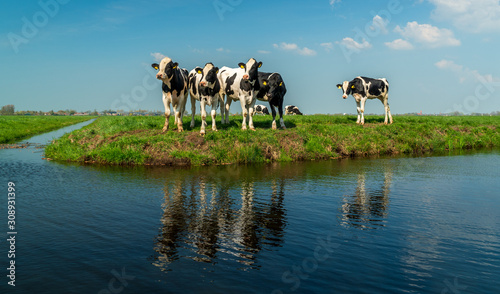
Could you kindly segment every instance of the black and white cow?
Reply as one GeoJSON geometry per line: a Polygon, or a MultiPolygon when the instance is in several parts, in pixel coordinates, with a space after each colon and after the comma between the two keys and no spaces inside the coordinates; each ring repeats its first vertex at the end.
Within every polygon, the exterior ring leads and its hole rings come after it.
{"type": "Polygon", "coordinates": [[[263,101],[268,101],[270,106],[273,118],[272,129],[277,129],[276,124],[276,112],[275,108],[277,106],[280,117],[280,124],[282,128],[286,129],[283,118],[283,106],[284,96],[286,93],[286,87],[281,75],[278,73],[269,73],[259,72],[258,74],[260,86],[260,89],[257,94],[257,99],[263,101]]]}
{"type": "Polygon", "coordinates": [[[255,130],[252,119],[256,98],[256,92],[260,90],[260,85],[258,81],[258,68],[262,67],[262,62],[257,62],[253,57],[246,63],[239,63],[239,68],[222,67],[218,75],[221,86],[221,96],[223,99],[226,95],[225,104],[225,123],[229,123],[229,109],[232,101],[240,101],[242,109],[243,120],[242,125],[242,130],[246,130],[247,119],[250,130],[255,130]]]}
{"type": "Polygon", "coordinates": [[[212,63],[208,63],[202,68],[198,67],[192,70],[189,74],[189,90],[191,98],[191,109],[192,111],[191,128],[193,128],[195,124],[194,117],[196,112],[195,107],[196,100],[200,101],[200,109],[202,121],[200,134],[205,135],[206,119],[207,114],[206,111],[206,105],[211,106],[212,128],[213,131],[217,131],[216,124],[216,111],[219,105],[220,95],[220,84],[217,76],[219,68],[214,66],[212,63]]]}
{"type": "Polygon", "coordinates": [[[285,108],[285,114],[288,115],[303,115],[300,111],[298,107],[293,105],[287,105],[285,108]]]}
{"type": "Polygon", "coordinates": [[[269,115],[269,112],[267,106],[261,105],[256,105],[255,108],[255,114],[269,115]]]}
{"type": "Polygon", "coordinates": [[[179,68],[177,62],[173,62],[171,58],[166,57],[161,60],[160,64],[154,63],[151,66],[158,71],[155,77],[163,82],[162,86],[163,100],[165,111],[165,123],[163,128],[163,132],[168,131],[169,126],[170,108],[170,104],[172,104],[175,116],[175,123],[177,126],[179,132],[183,131],[182,121],[188,94],[188,70],[179,68]]]}
{"type": "Polygon", "coordinates": [[[386,78],[375,79],[359,76],[349,82],[345,81],[341,84],[337,84],[337,87],[343,91],[343,98],[346,99],[348,95],[352,95],[356,99],[358,116],[357,121],[358,124],[364,124],[364,112],[366,100],[377,98],[384,104],[385,112],[385,117],[384,124],[392,124],[393,120],[390,111],[388,100],[389,83],[386,78]]]}

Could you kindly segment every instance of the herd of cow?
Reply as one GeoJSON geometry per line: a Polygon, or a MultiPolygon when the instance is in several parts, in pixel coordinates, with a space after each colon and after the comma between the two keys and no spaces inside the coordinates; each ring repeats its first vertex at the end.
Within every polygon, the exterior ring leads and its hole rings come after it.
{"type": "MultiPolygon", "coordinates": [[[[273,117],[272,128],[276,129],[276,106],[280,117],[280,127],[286,128],[283,118],[283,105],[286,88],[282,76],[276,72],[272,73],[258,72],[263,62],[258,62],[253,58],[249,59],[247,63],[239,63],[237,68],[230,68],[225,66],[219,69],[211,63],[207,63],[203,68],[197,67],[189,72],[185,69],[179,67],[178,63],[165,56],[159,64],[153,62],[152,67],[157,70],[156,78],[162,81],[163,102],[165,107],[165,123],[163,129],[165,133],[169,128],[170,104],[174,110],[175,122],[179,132],[183,131],[182,120],[187,100],[188,92],[191,98],[191,129],[195,124],[196,100],[200,102],[202,124],[200,133],[205,135],[206,119],[206,105],[211,106],[212,130],[217,132],[216,121],[216,111],[221,103],[221,124],[229,124],[229,111],[232,101],[240,101],[243,115],[242,129],[247,130],[247,124],[251,130],[255,130],[252,118],[255,113],[269,114],[267,107],[260,105],[255,106],[256,100],[265,101],[269,103],[273,117]]],[[[350,94],[356,99],[358,115],[357,123],[364,124],[364,108],[366,100],[377,98],[381,100],[385,108],[385,124],[393,122],[388,103],[388,83],[386,79],[374,79],[363,77],[358,77],[350,81],[346,81],[336,86],[342,90],[344,100],[350,94]]],[[[285,114],[302,114],[296,106],[288,105],[285,109],[285,114]]]]}

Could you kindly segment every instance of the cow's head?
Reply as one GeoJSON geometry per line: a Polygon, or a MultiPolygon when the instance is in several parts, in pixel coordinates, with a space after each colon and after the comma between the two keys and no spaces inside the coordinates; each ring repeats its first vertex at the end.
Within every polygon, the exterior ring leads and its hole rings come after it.
{"type": "Polygon", "coordinates": [[[343,92],[342,99],[346,99],[350,94],[358,92],[363,90],[363,86],[362,81],[357,78],[349,82],[345,81],[341,84],[337,84],[337,88],[342,90],[343,92]]]}
{"type": "Polygon", "coordinates": [[[200,86],[202,87],[206,87],[213,88],[213,87],[217,81],[217,76],[219,69],[220,68],[216,67],[211,63],[207,63],[202,70],[200,67],[196,68],[197,73],[202,75],[202,78],[200,82],[200,86]]]}
{"type": "Polygon", "coordinates": [[[342,90],[343,92],[342,98],[344,99],[348,98],[347,97],[350,93],[349,86],[349,82],[347,81],[345,81],[341,84],[337,84],[337,88],[342,90]]]}
{"type": "Polygon", "coordinates": [[[281,99],[286,92],[286,90],[285,85],[280,75],[278,74],[273,74],[268,77],[268,79],[263,79],[262,82],[261,90],[264,89],[268,96],[270,101],[277,98],[281,97],[281,99]]]}
{"type": "Polygon", "coordinates": [[[160,64],[155,63],[151,64],[154,69],[158,70],[158,73],[156,74],[156,78],[160,80],[170,80],[174,74],[174,70],[178,68],[178,63],[176,62],[174,63],[170,58],[166,57],[161,60],[160,64]]]}
{"type": "Polygon", "coordinates": [[[239,67],[245,70],[245,72],[242,78],[246,80],[254,81],[258,79],[258,68],[262,67],[262,62],[257,62],[254,58],[250,58],[248,62],[246,64],[242,63],[238,63],[239,67]]]}

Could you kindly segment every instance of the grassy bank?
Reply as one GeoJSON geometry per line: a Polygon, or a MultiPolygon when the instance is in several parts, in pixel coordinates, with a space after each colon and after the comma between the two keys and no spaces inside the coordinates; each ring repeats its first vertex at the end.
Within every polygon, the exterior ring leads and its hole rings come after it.
{"type": "Polygon", "coordinates": [[[189,120],[184,118],[184,133],[178,133],[172,130],[164,134],[160,132],[164,121],[163,117],[102,117],[90,125],[64,136],[46,148],[46,157],[57,160],[111,164],[193,165],[200,165],[242,163],[256,163],[280,161],[318,160],[351,156],[360,156],[392,154],[422,154],[428,152],[467,149],[475,149],[500,146],[500,117],[410,117],[398,116],[394,118],[395,123],[387,126],[382,124],[383,117],[369,117],[365,126],[355,125],[355,116],[338,116],[316,115],[312,116],[288,116],[285,120],[288,129],[274,131],[270,129],[271,121],[270,116],[255,116],[254,121],[257,131],[240,131],[241,117],[231,117],[230,125],[220,125],[218,120],[218,133],[208,130],[205,137],[199,135],[201,121],[198,116],[195,129],[189,128],[189,120]]]}
{"type": "Polygon", "coordinates": [[[91,119],[91,117],[85,116],[86,117],[80,116],[0,116],[0,144],[13,143],[22,139],[70,125],[85,121],[91,119]]]}

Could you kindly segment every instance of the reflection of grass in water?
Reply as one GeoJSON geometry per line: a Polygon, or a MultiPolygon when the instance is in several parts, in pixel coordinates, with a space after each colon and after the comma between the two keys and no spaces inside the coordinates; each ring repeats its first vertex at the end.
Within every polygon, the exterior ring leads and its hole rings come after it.
{"type": "MultiPolygon", "coordinates": [[[[500,146],[500,135],[497,130],[500,124],[500,117],[428,117],[396,116],[394,125],[383,125],[383,117],[368,117],[364,126],[355,124],[356,116],[351,116],[310,115],[312,116],[285,116],[286,130],[271,130],[271,116],[254,116],[256,131],[241,131],[241,117],[231,117],[229,125],[221,125],[219,119],[217,124],[218,132],[214,132],[207,128],[207,134],[203,137],[199,135],[201,120],[196,116],[196,126],[192,130],[189,126],[190,118],[184,118],[184,132],[178,133],[171,120],[171,130],[165,134],[161,132],[164,121],[164,117],[102,117],[92,124],[64,136],[46,148],[46,156],[57,160],[86,161],[102,163],[121,164],[207,165],[214,164],[245,163],[263,163],[267,162],[329,159],[350,156],[364,156],[380,154],[419,154],[436,151],[471,149],[500,146]]],[[[208,119],[209,127],[212,120],[208,119]]]]}
{"type": "Polygon", "coordinates": [[[10,143],[39,134],[57,129],[91,119],[94,117],[82,116],[0,116],[0,144],[10,143]]]}

